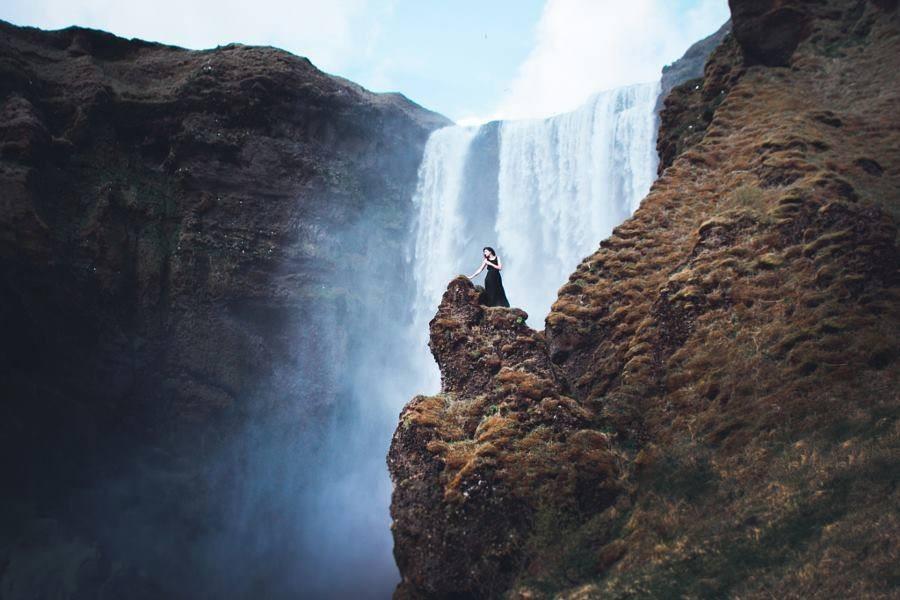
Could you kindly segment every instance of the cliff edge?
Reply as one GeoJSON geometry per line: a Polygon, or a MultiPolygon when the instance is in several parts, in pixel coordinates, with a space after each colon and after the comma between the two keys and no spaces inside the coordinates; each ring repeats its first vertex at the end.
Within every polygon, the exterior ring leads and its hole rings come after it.
{"type": "Polygon", "coordinates": [[[393,257],[402,250],[412,216],[410,201],[429,132],[451,122],[397,94],[377,94],[317,70],[310,61],[275,48],[236,45],[193,51],[76,27],[52,32],[0,23],[0,382],[4,403],[0,437],[5,492],[0,503],[0,596],[9,600],[52,597],[115,598],[290,597],[310,592],[316,566],[301,535],[300,498],[310,487],[311,451],[297,452],[297,439],[311,439],[340,407],[346,374],[339,359],[362,345],[347,324],[365,320],[372,295],[398,308],[409,295],[394,275],[393,257]],[[268,468],[278,455],[278,479],[268,468]]]}
{"type": "Polygon", "coordinates": [[[733,30],[708,60],[703,79],[677,87],[663,112],[660,137],[677,145],[638,211],[581,263],[561,290],[541,332],[526,327],[516,309],[480,308],[469,282],[451,281],[431,326],[431,347],[443,375],[440,395],[414,398],[402,411],[388,460],[395,487],[392,506],[395,553],[402,576],[396,598],[889,597],[896,595],[899,528],[897,487],[900,398],[900,288],[897,222],[900,217],[900,85],[900,18],[895,1],[761,2],[731,0],[733,30]]]}

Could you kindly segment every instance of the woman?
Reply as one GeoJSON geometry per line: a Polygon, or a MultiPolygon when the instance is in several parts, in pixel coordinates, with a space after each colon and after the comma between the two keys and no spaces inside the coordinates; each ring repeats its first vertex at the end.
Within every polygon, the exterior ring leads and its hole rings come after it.
{"type": "Polygon", "coordinates": [[[469,279],[473,279],[483,270],[487,268],[488,272],[485,278],[485,304],[488,306],[497,306],[510,307],[509,303],[506,297],[499,271],[502,269],[502,265],[493,248],[489,247],[483,247],[483,260],[480,267],[469,279]]]}

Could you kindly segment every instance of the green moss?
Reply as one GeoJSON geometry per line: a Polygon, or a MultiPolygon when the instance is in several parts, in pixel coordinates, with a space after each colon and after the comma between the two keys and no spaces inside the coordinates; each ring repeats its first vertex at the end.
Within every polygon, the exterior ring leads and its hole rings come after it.
{"type": "MultiPolygon", "coordinates": [[[[871,22],[860,21],[849,33],[827,41],[821,47],[821,52],[826,56],[832,58],[839,58],[846,57],[846,50],[856,47],[866,45],[869,43],[868,37],[871,26],[871,22]]],[[[864,3],[859,3],[860,6],[864,3]]]]}

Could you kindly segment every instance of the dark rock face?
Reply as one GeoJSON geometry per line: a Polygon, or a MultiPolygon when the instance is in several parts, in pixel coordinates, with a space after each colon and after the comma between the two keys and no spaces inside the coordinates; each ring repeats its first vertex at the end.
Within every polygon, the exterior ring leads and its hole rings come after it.
{"type": "MultiPolygon", "coordinates": [[[[49,32],[0,24],[0,321],[4,418],[0,430],[7,491],[2,512],[18,516],[4,525],[4,590],[25,577],[26,560],[40,561],[39,553],[14,555],[17,543],[34,546],[34,536],[55,540],[42,546],[48,554],[70,542],[72,563],[48,567],[83,571],[80,593],[126,584],[136,596],[196,597],[191,573],[203,568],[179,553],[217,526],[204,513],[203,466],[245,422],[276,421],[285,433],[319,422],[335,408],[343,366],[333,359],[354,345],[342,324],[360,315],[363,301],[347,283],[365,273],[375,277],[394,272],[394,264],[372,248],[400,248],[410,217],[408,205],[428,132],[450,122],[395,94],[375,95],[352,83],[317,71],[309,61],[273,48],[234,45],[196,52],[77,28],[49,32]],[[130,510],[165,539],[136,550],[121,547],[119,533],[130,510]],[[140,471],[159,475],[152,489],[136,490],[120,482],[140,471]],[[158,578],[173,562],[182,565],[168,582],[158,578]]],[[[392,292],[400,303],[405,290],[395,285],[392,292]]]]}
{"type": "Polygon", "coordinates": [[[865,44],[873,26],[878,18],[889,18],[897,9],[897,1],[863,0],[840,2],[797,0],[763,0],[756,2],[745,2],[741,0],[729,0],[735,26],[732,31],[742,47],[745,64],[749,65],[760,64],[768,66],[790,66],[795,51],[801,43],[807,40],[813,41],[830,55],[840,52],[841,48],[865,44]],[[841,22],[841,26],[835,29],[822,24],[841,22]]]}
{"type": "Polygon", "coordinates": [[[763,64],[769,66],[786,66],[798,44],[810,34],[810,15],[807,6],[814,3],[801,0],[795,1],[764,0],[755,2],[733,1],[729,3],[735,23],[734,34],[741,44],[747,64],[763,64]]]}
{"type": "Polygon", "coordinates": [[[899,550],[897,518],[887,510],[896,495],[900,361],[900,249],[897,245],[900,183],[900,87],[900,22],[896,11],[881,2],[842,1],[758,3],[732,1],[735,37],[723,41],[705,66],[703,79],[671,93],[659,138],[668,141],[667,165],[636,213],[585,259],[562,288],[541,333],[512,324],[512,309],[479,309],[465,280],[452,281],[431,328],[432,349],[443,372],[441,395],[415,398],[403,411],[391,450],[395,550],[403,578],[397,597],[622,598],[891,597],[897,593],[892,563],[899,550]],[[575,474],[597,476],[586,484],[573,483],[573,454],[597,461],[577,466],[575,474]],[[671,132],[708,110],[697,133],[671,132]],[[512,331],[528,351],[507,362],[503,349],[513,351],[512,331]],[[555,420],[545,406],[550,399],[566,408],[555,420]],[[478,573],[466,584],[442,574],[478,573]],[[485,531],[483,547],[462,531],[485,531]],[[516,546],[502,550],[503,526],[516,546]],[[783,27],[764,28],[761,23],[784,18],[783,27]],[[475,493],[486,482],[491,495],[475,493]],[[459,500],[465,516],[450,509],[459,500]]]}

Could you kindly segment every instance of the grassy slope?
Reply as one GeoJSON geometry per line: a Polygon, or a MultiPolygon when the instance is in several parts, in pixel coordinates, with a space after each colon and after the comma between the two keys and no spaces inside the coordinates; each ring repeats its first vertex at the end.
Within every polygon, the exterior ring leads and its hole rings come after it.
{"type": "Polygon", "coordinates": [[[478,311],[465,281],[452,281],[431,328],[432,349],[444,375],[444,394],[415,398],[404,410],[391,452],[395,549],[404,579],[396,597],[632,598],[890,597],[898,585],[898,351],[900,324],[897,233],[900,181],[900,92],[894,75],[900,67],[898,17],[871,4],[834,1],[823,7],[789,67],[744,66],[733,38],[713,57],[702,84],[718,95],[699,99],[700,135],[676,141],[680,154],[655,184],[639,210],[577,268],[560,292],[542,334],[512,322],[513,312],[494,308],[478,311]]]}
{"type": "Polygon", "coordinates": [[[577,346],[563,364],[586,404],[596,408],[631,460],[625,478],[632,494],[621,505],[623,525],[613,542],[583,535],[590,525],[556,538],[561,549],[572,554],[547,570],[554,587],[567,588],[575,557],[605,555],[612,545],[621,558],[606,572],[596,573],[597,559],[574,578],[596,579],[580,592],[620,598],[634,593],[659,597],[823,597],[888,595],[897,582],[898,350],[900,315],[896,240],[900,179],[896,72],[900,50],[896,12],[890,20],[869,5],[859,19],[877,18],[864,37],[841,35],[845,23],[826,24],[799,49],[791,68],[750,67],[727,93],[701,140],[685,152],[654,186],[638,213],[579,266],[548,317],[548,338],[577,346]]]}

